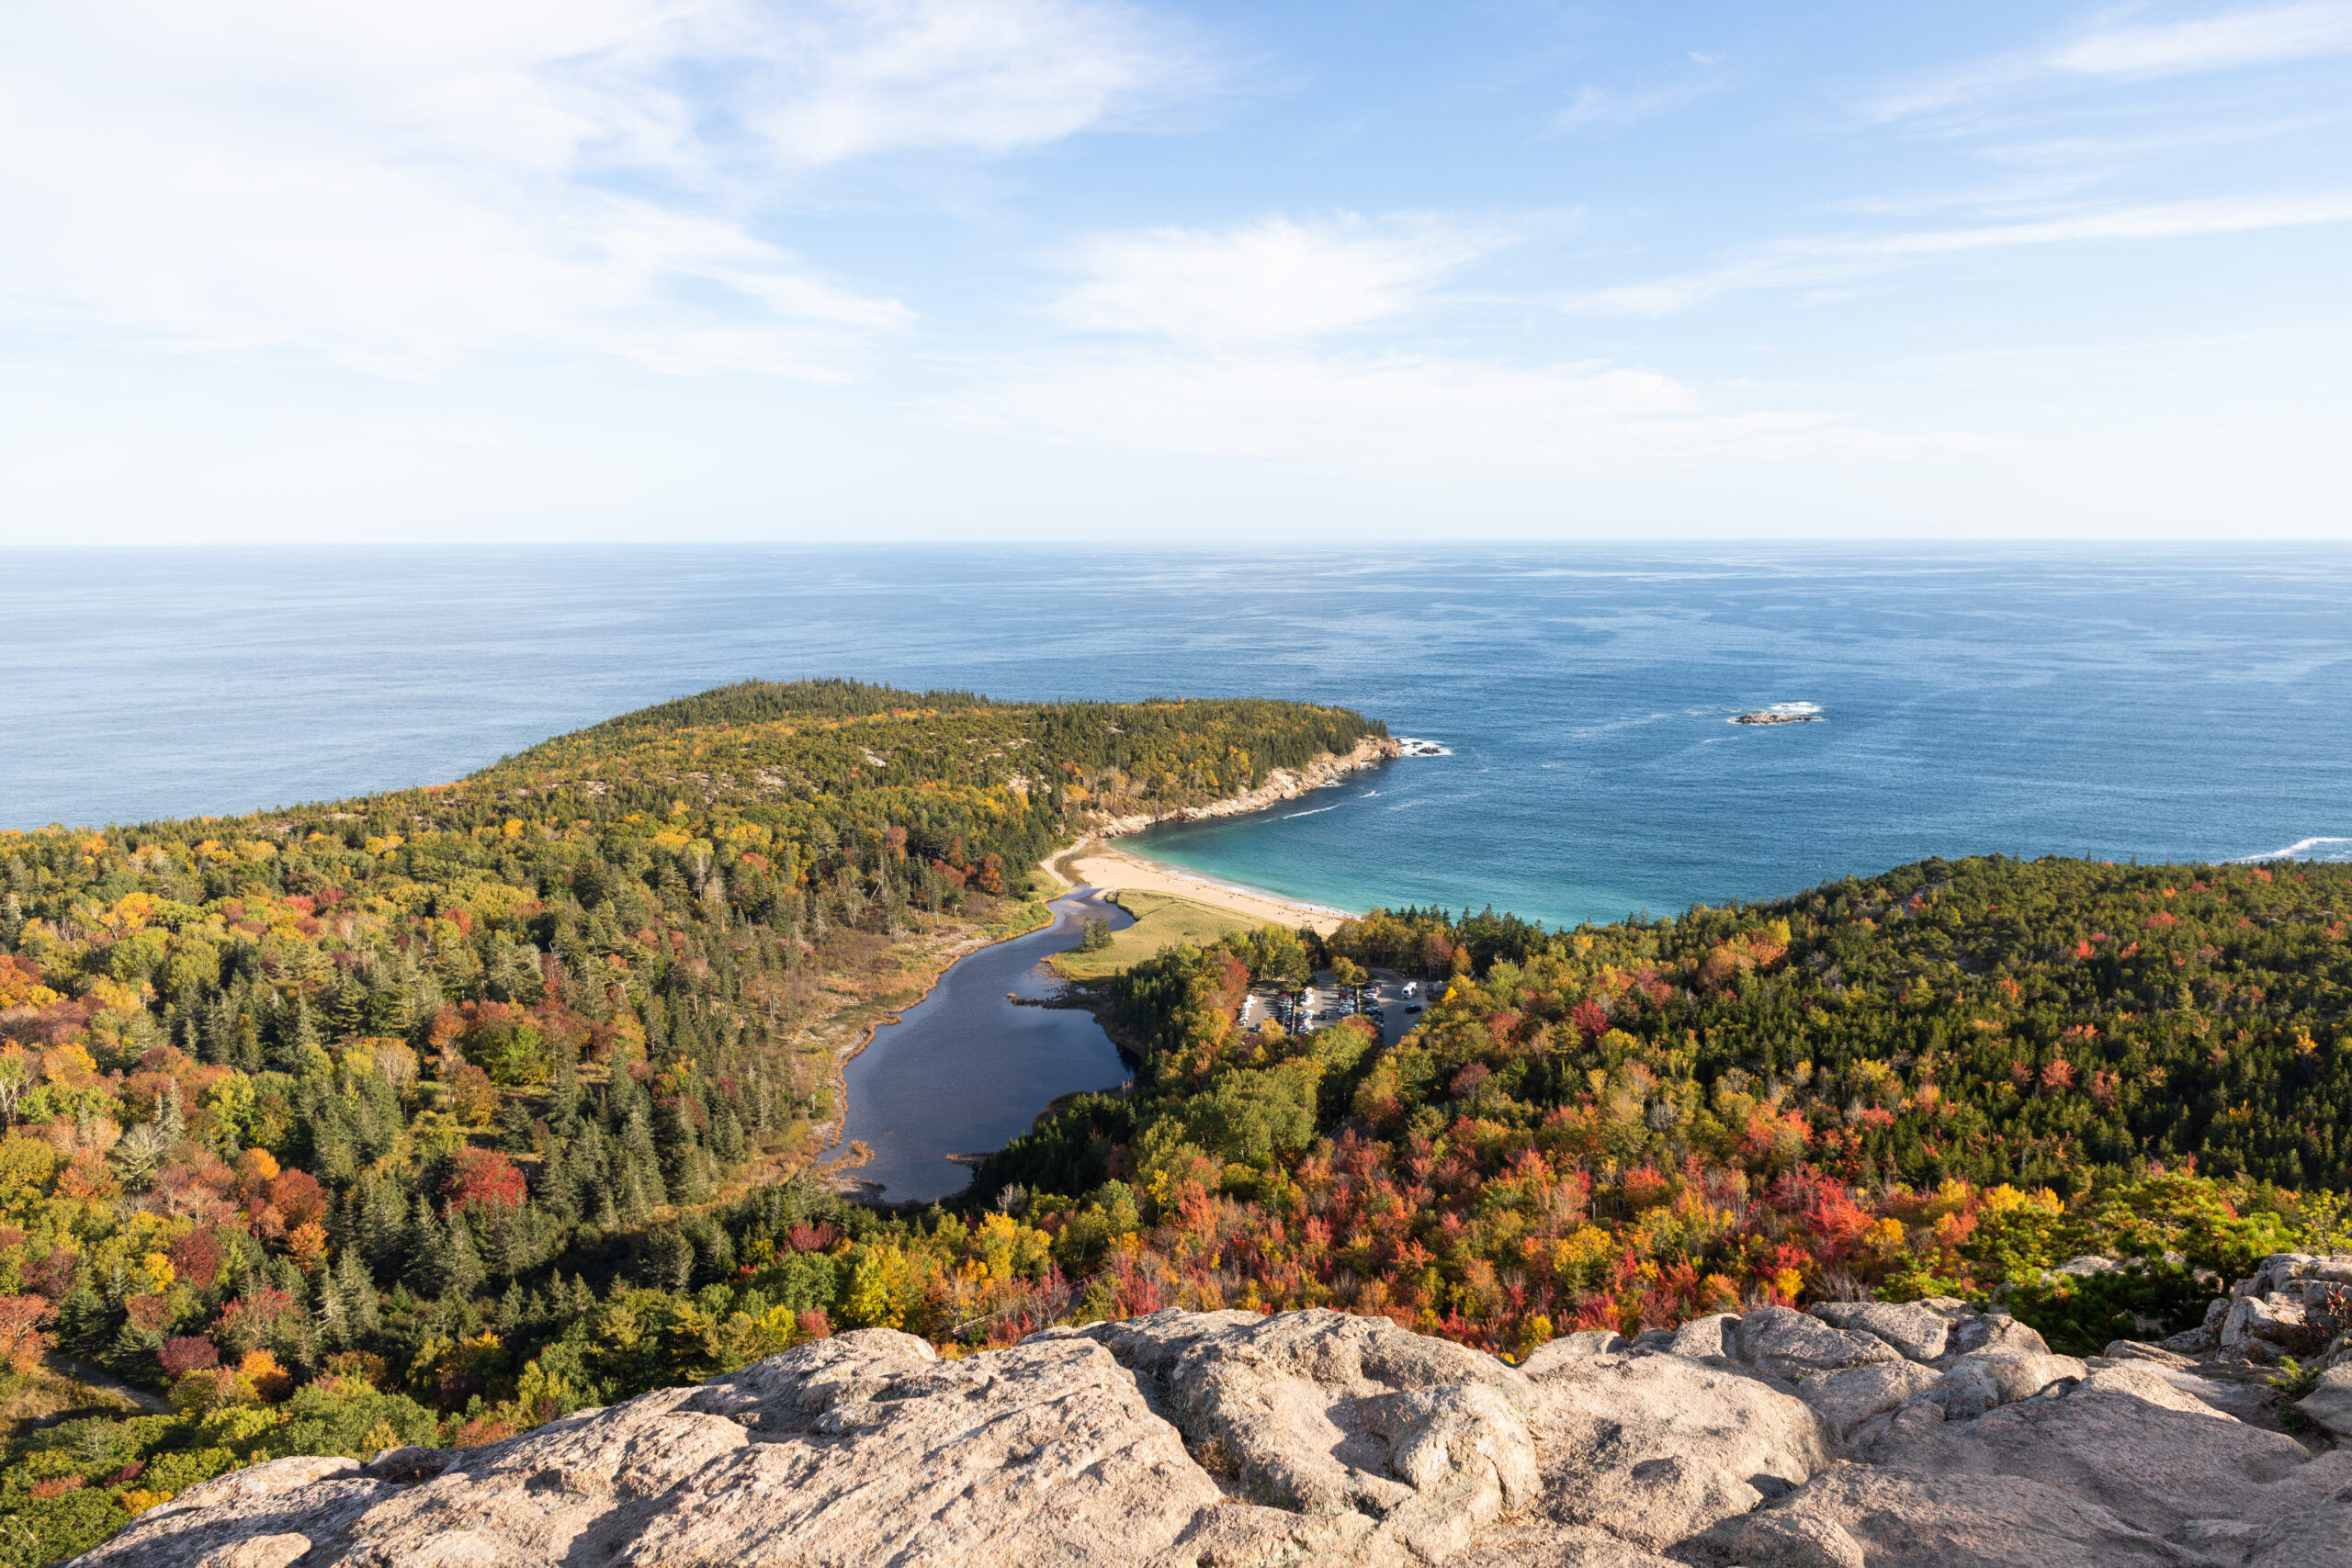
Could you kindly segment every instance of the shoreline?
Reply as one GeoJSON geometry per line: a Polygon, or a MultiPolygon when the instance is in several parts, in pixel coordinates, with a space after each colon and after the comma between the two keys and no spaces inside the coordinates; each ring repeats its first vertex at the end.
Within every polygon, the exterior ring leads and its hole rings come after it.
{"type": "Polygon", "coordinates": [[[1047,855],[1039,868],[1063,886],[1088,886],[1104,894],[1127,889],[1156,892],[1237,913],[1261,923],[1308,927],[1326,936],[1357,913],[1193,873],[1117,847],[1113,841],[1160,824],[1246,815],[1270,808],[1340,782],[1348,774],[1394,760],[1404,752],[1401,743],[1392,737],[1365,735],[1346,753],[1323,753],[1297,770],[1275,769],[1260,786],[1215,802],[1152,816],[1136,815],[1102,819],[1078,843],[1047,855]]]}
{"type": "MultiPolygon", "coordinates": [[[[862,1158],[845,1166],[842,1156],[826,1158],[843,1145],[849,1109],[846,1077],[846,1065],[872,1043],[880,1027],[901,1021],[906,1012],[930,998],[956,964],[975,953],[1051,928],[1059,918],[1051,911],[1052,903],[1073,889],[1065,888],[1035,900],[1048,908],[1048,920],[996,937],[972,932],[925,956],[937,964],[914,999],[854,1027],[854,1038],[831,1045],[828,1078],[834,1099],[833,1115],[813,1127],[826,1130],[822,1141],[808,1153],[805,1165],[784,1172],[788,1177],[802,1169],[838,1190],[838,1177],[867,1162],[862,1158]]],[[[843,1012],[869,1004],[861,1000],[843,1012]]],[[[836,1012],[827,1022],[836,1021],[842,1014],[836,1012]]],[[[821,1022],[811,1032],[821,1031],[821,1022]]]]}
{"type": "Polygon", "coordinates": [[[1227,910],[1261,921],[1292,927],[1306,925],[1327,936],[1356,913],[1286,897],[1272,891],[1215,879],[1141,856],[1094,837],[1055,857],[1057,872],[1103,893],[1130,889],[1160,893],[1227,910]]]}
{"type": "MultiPolygon", "coordinates": [[[[1109,840],[1167,821],[1240,815],[1267,808],[1338,782],[1346,774],[1393,759],[1401,750],[1392,738],[1366,736],[1347,754],[1324,753],[1298,771],[1277,769],[1257,788],[1208,804],[1154,817],[1131,817],[1104,820],[1077,842],[1046,855],[1035,867],[1053,885],[1037,900],[1046,906],[1082,889],[1106,894],[1126,889],[1162,893],[1232,912],[1262,923],[1308,927],[1328,935],[1353,913],[1193,874],[1117,848],[1109,840]]],[[[880,1027],[901,1021],[905,1011],[929,998],[956,964],[980,951],[1046,929],[1051,921],[993,938],[967,937],[931,955],[936,965],[916,1000],[858,1026],[854,1038],[833,1044],[829,1072],[836,1107],[802,1168],[846,1196],[855,1196],[853,1171],[866,1162],[843,1147],[848,1116],[847,1064],[871,1044],[880,1027]]]]}

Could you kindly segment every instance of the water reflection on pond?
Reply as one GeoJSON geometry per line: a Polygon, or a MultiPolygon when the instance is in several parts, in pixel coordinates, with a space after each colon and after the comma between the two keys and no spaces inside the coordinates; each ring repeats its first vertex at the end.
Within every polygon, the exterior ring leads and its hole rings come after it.
{"type": "Polygon", "coordinates": [[[992,1151],[1028,1130],[1036,1115],[1059,1095],[1114,1087],[1129,1075],[1115,1048],[1090,1011],[1017,1005],[1007,993],[1033,999],[1051,995],[1060,984],[1041,961],[1080,942],[1086,919],[1109,919],[1116,929],[1133,923],[1127,914],[1083,889],[1053,902],[1054,925],[971,954],[952,966],[930,995],[876,1036],[845,1068],[849,1108],[844,1140],[862,1140],[876,1151],[873,1161],[854,1174],[878,1186],[884,1201],[927,1201],[948,1196],[967,1185],[971,1169],[948,1156],[992,1151]]]}

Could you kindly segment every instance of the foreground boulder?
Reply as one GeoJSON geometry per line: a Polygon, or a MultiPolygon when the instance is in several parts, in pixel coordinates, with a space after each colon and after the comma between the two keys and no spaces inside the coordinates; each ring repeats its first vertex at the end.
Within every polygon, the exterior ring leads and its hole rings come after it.
{"type": "MultiPolygon", "coordinates": [[[[2029,1327],[1952,1301],[1726,1314],[1632,1342],[1600,1332],[1555,1339],[1518,1367],[1375,1317],[1176,1312],[1041,1334],[1016,1347],[946,1362],[912,1336],[868,1329],[803,1346],[696,1387],[659,1392],[482,1449],[277,1461],[191,1489],[81,1560],[110,1568],[828,1568],[886,1562],[904,1568],[1248,1568],[1263,1565],[1625,1568],[1921,1568],[1957,1563],[2320,1567],[2352,1564],[2352,1450],[2335,1452],[2315,1419],[2293,1435],[2222,1408],[2245,1386],[2183,1355],[2147,1346],[2086,1360],[2052,1355],[2029,1327]]],[[[2310,1401],[2332,1416],[2335,1382],[2310,1401]]]]}

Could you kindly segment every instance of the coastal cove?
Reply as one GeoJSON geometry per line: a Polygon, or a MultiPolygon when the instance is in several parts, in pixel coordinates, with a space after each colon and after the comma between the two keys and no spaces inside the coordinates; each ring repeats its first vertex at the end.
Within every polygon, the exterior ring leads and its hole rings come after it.
{"type": "Polygon", "coordinates": [[[1035,550],[673,549],[290,552],[237,559],[59,551],[25,603],[0,709],[0,829],[226,811],[447,780],[554,733],[726,680],[830,672],[1035,700],[1250,694],[1340,703],[1442,747],[1283,809],[1154,829],[1128,848],[1189,872],[1327,907],[1492,905],[1553,925],[1778,896],[1933,853],[2071,854],[2112,861],[2352,853],[2341,760],[2352,751],[2352,558],[2340,549],[1976,551],[1747,547],[1643,549],[1476,547],[1442,551],[1385,547],[1340,554],[1035,550]],[[1736,726],[1736,715],[1813,704],[1822,722],[1736,726]]]}
{"type": "Polygon", "coordinates": [[[823,1168],[836,1185],[864,1201],[890,1204],[935,1201],[962,1190],[980,1158],[1023,1133],[1052,1102],[1072,1094],[1119,1087],[1131,1071],[1091,1009],[1074,1002],[1046,960],[1079,946],[1089,921],[1103,921],[1114,933],[1135,926],[1135,916],[1112,899],[1121,890],[1170,894],[1255,923],[1335,930],[1346,913],[1200,876],[1126,852],[1116,844],[1165,822],[1246,820],[1395,764],[1396,743],[1369,739],[1345,755],[1328,754],[1299,770],[1277,770],[1262,786],[1176,813],[1148,813],[1102,821],[1094,834],[1047,858],[1038,870],[1069,889],[1050,901],[1051,923],[967,953],[949,964],[922,1000],[878,1025],[841,1067],[843,1128],[823,1168]]]}

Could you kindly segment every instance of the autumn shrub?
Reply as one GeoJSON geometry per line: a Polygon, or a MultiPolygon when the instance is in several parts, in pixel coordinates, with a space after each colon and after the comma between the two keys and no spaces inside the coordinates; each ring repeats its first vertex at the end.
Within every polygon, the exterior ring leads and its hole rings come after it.
{"type": "Polygon", "coordinates": [[[293,1378],[268,1349],[253,1349],[241,1358],[237,1369],[237,1376],[253,1389],[257,1398],[267,1403],[277,1403],[293,1391],[293,1378]]]}
{"type": "Polygon", "coordinates": [[[192,1372],[215,1369],[220,1364],[218,1351],[209,1339],[200,1336],[182,1336],[168,1340],[159,1354],[158,1361],[164,1375],[175,1382],[192,1372]]]}

